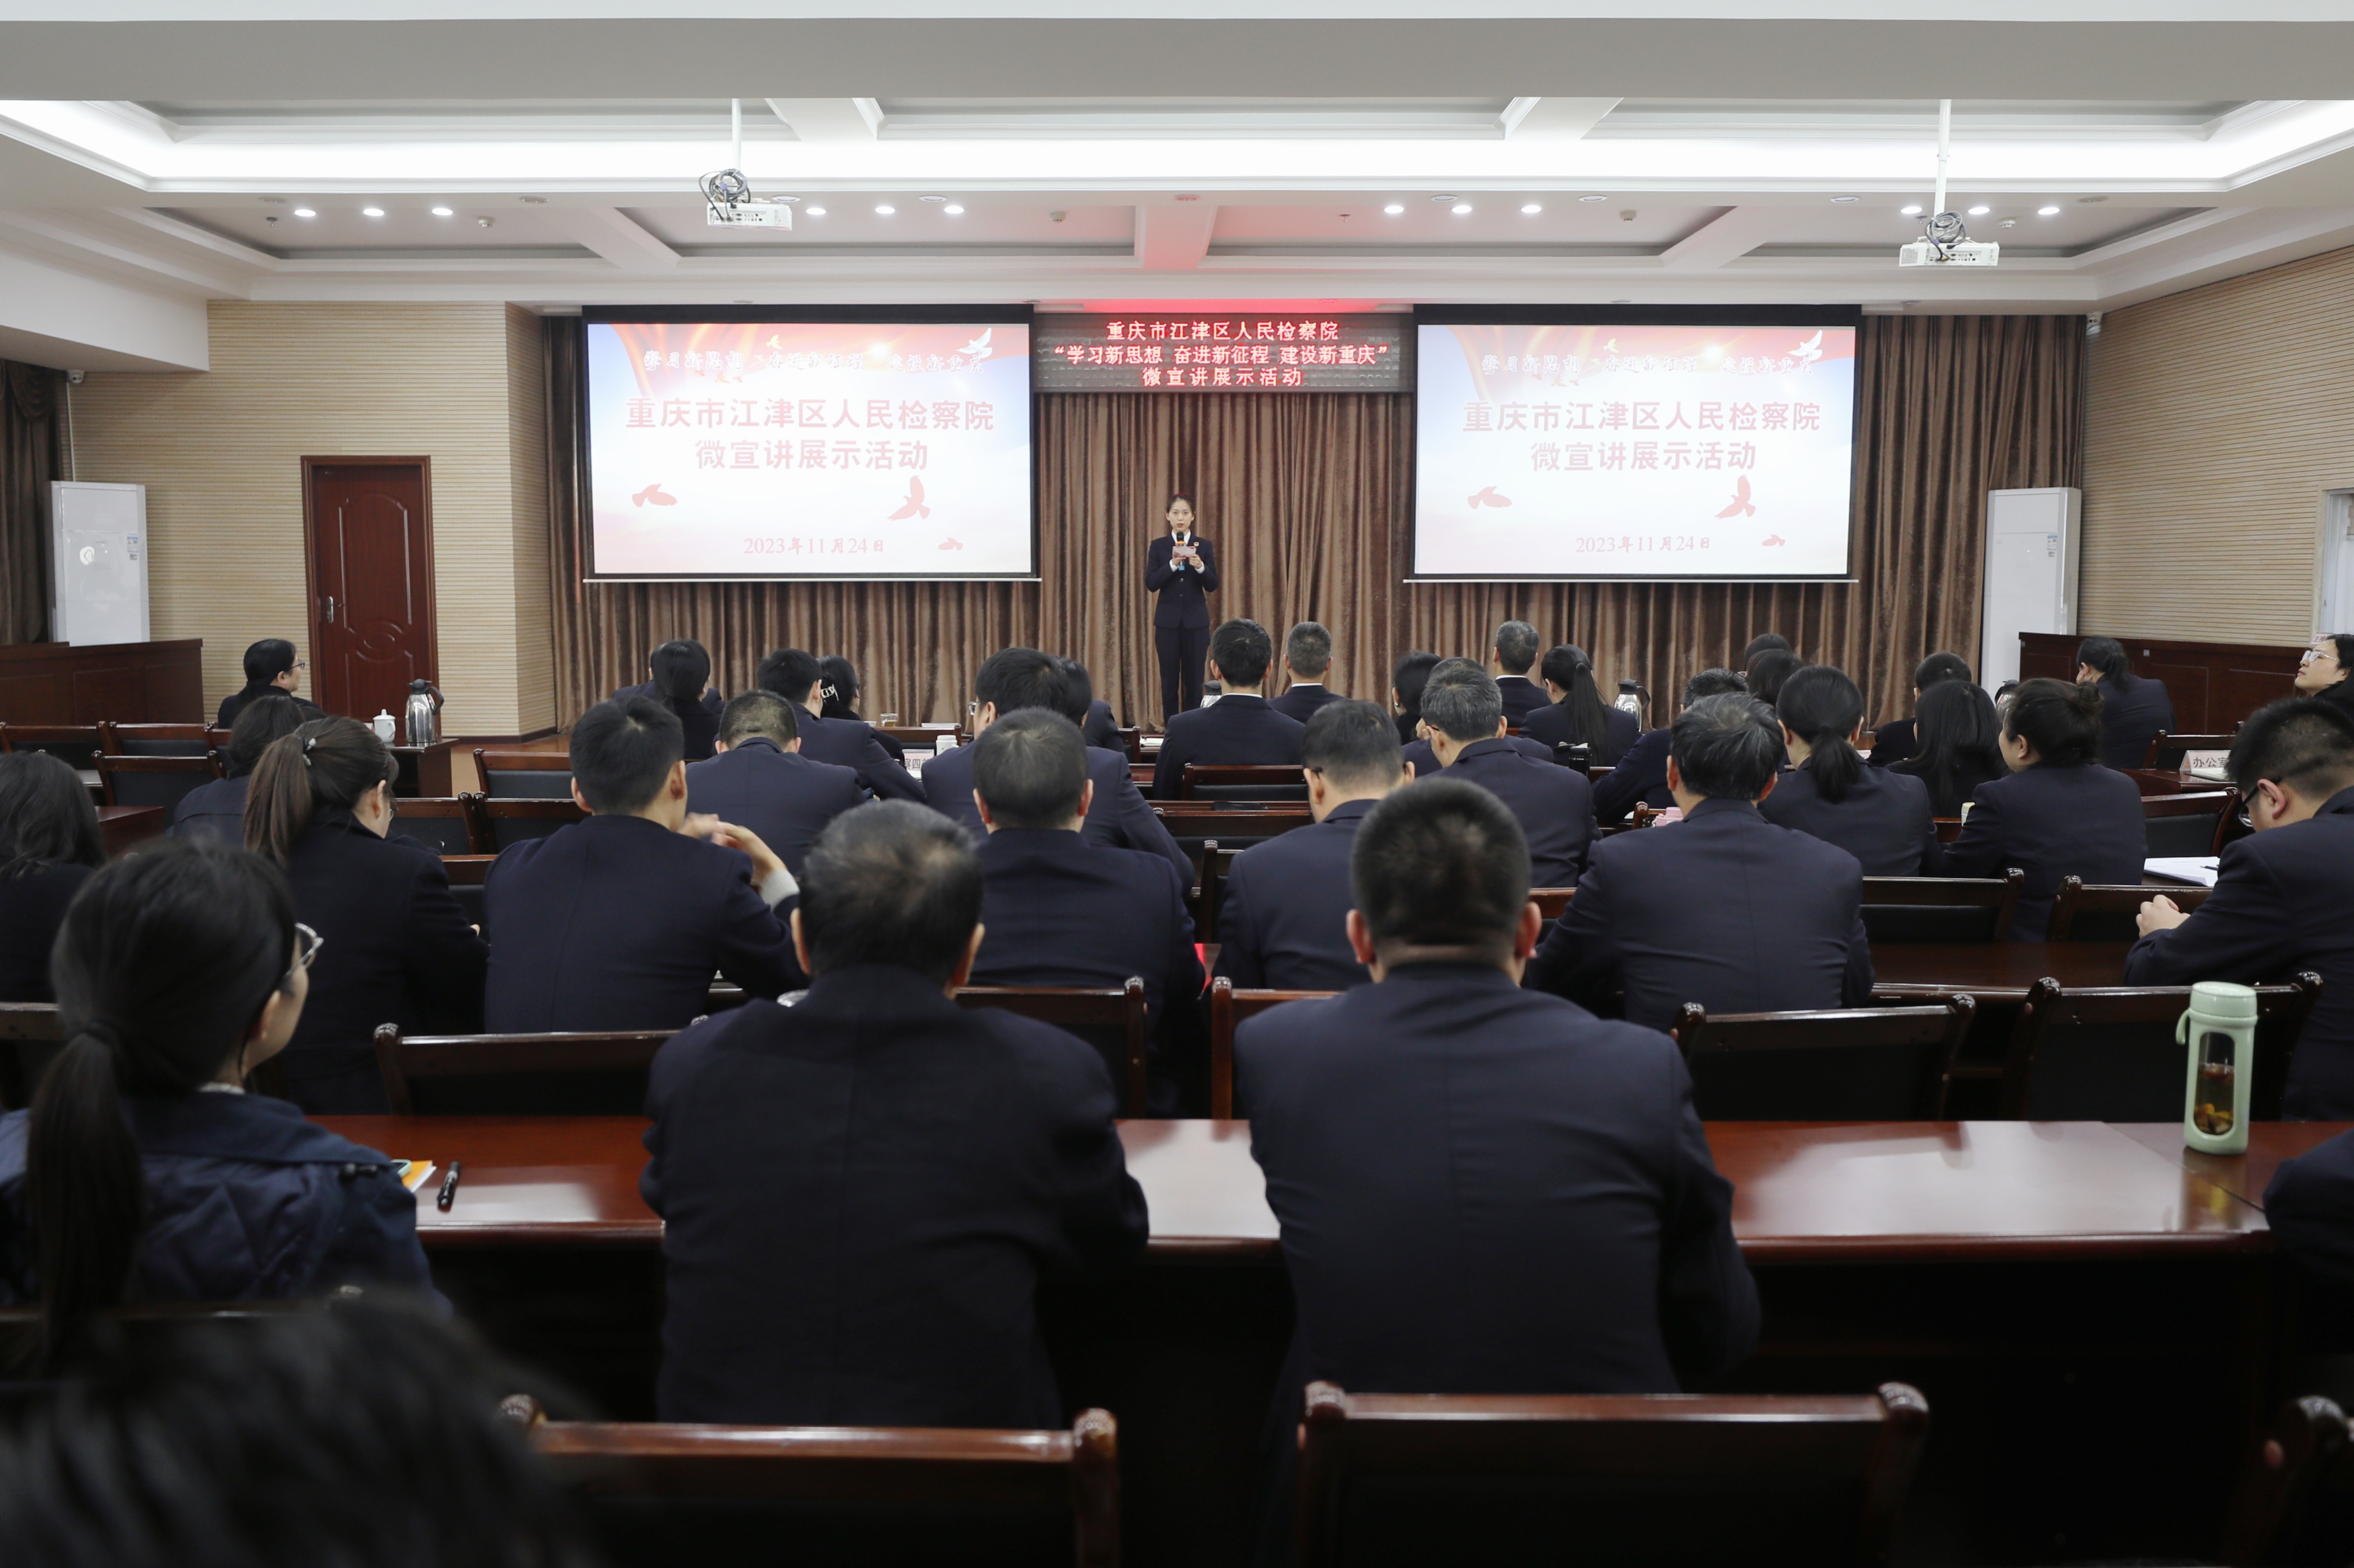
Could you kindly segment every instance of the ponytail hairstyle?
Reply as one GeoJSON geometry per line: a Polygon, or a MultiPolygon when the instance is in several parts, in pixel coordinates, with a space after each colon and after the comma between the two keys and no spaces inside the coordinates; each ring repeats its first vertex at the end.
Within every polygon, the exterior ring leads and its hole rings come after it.
{"type": "Polygon", "coordinates": [[[1561,644],[1546,652],[1541,669],[1542,677],[1564,692],[1560,704],[1569,717],[1574,741],[1588,747],[1598,759],[1607,747],[1609,707],[1600,696],[1588,656],[1575,645],[1561,644]]]}
{"type": "Polygon", "coordinates": [[[13,881],[58,864],[103,865],[106,858],[97,817],[88,791],[72,768],[52,753],[27,751],[0,755],[0,883],[13,881]]]}
{"type": "Polygon", "coordinates": [[[855,705],[860,688],[855,668],[846,658],[839,655],[827,655],[819,660],[822,678],[821,694],[822,717],[856,717],[855,705]]]}
{"type": "Polygon", "coordinates": [[[1409,729],[1420,720],[1422,695],[1432,670],[1440,661],[1439,656],[1425,651],[1414,650],[1402,656],[1394,667],[1393,690],[1405,726],[1409,729]]]}
{"type": "Polygon", "coordinates": [[[649,665],[656,695],[677,712],[699,702],[711,676],[711,657],[702,644],[691,640],[673,640],[656,648],[650,656],[649,665]]]}
{"type": "Polygon", "coordinates": [[[293,848],[319,810],[352,810],[371,789],[398,778],[398,765],[388,747],[366,726],[346,716],[310,720],[270,745],[263,753],[252,777],[244,814],[245,848],[268,856],[281,867],[289,864],[293,848]]]}
{"type": "Polygon", "coordinates": [[[2025,740],[2037,754],[2038,766],[2066,767],[2093,763],[2099,755],[2103,698],[2098,685],[2041,678],[2022,682],[2004,715],[2004,734],[2025,740]]]}
{"type": "Polygon", "coordinates": [[[2102,680],[2120,679],[2130,673],[2130,663],[2122,644],[2114,638],[2098,637],[2083,640],[2077,652],[2078,665],[2096,670],[2102,680]]]}
{"type": "Polygon", "coordinates": [[[1796,670],[1782,683],[1776,704],[1779,721],[1811,749],[1804,768],[1812,775],[1819,796],[1833,805],[1843,800],[1861,778],[1864,765],[1850,738],[1863,716],[1863,698],[1854,683],[1842,672],[1829,665],[1814,665],[1796,670]]]}
{"type": "Polygon", "coordinates": [[[73,1351],[92,1315],[122,1302],[133,1287],[145,1195],[139,1150],[121,1105],[122,1097],[168,1098],[192,1094],[240,1054],[271,995],[291,984],[295,935],[292,893],[276,865],[211,842],[175,839],[110,865],[90,879],[69,906],[50,965],[66,1044],[42,1080],[28,1118],[26,1187],[43,1319],[45,1353],[52,1364],[73,1351]]]}

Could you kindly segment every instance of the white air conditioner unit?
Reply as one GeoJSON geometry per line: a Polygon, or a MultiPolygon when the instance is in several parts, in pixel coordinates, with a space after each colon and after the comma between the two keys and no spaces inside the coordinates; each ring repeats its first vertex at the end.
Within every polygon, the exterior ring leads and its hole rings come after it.
{"type": "Polygon", "coordinates": [[[1942,266],[1950,267],[1992,268],[1997,267],[1999,247],[1996,242],[1960,241],[1946,247],[1943,252],[1929,240],[1922,239],[1901,246],[1897,263],[1902,267],[1942,266]]]}

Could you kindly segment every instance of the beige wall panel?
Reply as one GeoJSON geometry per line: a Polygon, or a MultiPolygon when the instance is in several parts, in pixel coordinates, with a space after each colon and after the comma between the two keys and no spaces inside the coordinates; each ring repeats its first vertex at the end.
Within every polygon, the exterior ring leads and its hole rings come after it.
{"type": "Polygon", "coordinates": [[[505,315],[512,512],[512,557],[510,574],[514,597],[514,648],[517,714],[515,734],[553,726],[556,720],[551,621],[546,372],[541,319],[534,313],[510,304],[505,315]]]}

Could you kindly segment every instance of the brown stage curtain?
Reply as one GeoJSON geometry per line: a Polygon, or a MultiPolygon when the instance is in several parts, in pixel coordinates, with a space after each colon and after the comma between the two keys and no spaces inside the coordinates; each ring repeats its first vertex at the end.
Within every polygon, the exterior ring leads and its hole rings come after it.
{"type": "Polygon", "coordinates": [[[41,641],[48,639],[50,585],[50,482],[61,476],[56,372],[9,361],[0,365],[0,644],[41,641]]]}
{"type": "Polygon", "coordinates": [[[548,320],[558,716],[566,724],[615,686],[642,680],[646,651],[669,636],[694,636],[713,649],[723,690],[744,689],[762,652],[786,643],[851,657],[866,684],[861,712],[941,721],[961,715],[979,661],[1007,643],[1026,642],[1080,657],[1122,716],[1153,718],[1159,705],[1143,554],[1172,492],[1190,493],[1220,556],[1219,614],[1258,619],[1278,639],[1295,620],[1320,620],[1335,633],[1337,689],[1383,700],[1394,658],[1412,647],[1484,657],[1497,622],[1516,617],[1588,650],[1607,692],[1622,675],[1642,682],[1663,715],[1691,670],[1733,661],[1755,631],[1781,630],[1808,659],[1840,663],[1863,686],[1876,720],[1909,712],[1911,668],[1925,652],[1949,648],[1976,662],[1984,490],[2078,483],[2081,471],[2082,317],[1868,317],[1861,331],[1854,584],[1405,584],[1414,401],[1398,395],[1051,395],[1035,399],[1042,584],[582,584],[586,496],[579,454],[580,323],[548,320]]]}

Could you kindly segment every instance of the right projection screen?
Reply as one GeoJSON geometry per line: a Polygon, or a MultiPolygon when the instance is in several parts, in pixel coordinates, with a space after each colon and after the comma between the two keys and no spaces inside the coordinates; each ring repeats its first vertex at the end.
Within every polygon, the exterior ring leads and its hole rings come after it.
{"type": "Polygon", "coordinates": [[[1617,324],[1596,321],[1418,320],[1414,577],[1460,579],[1707,579],[1849,577],[1857,333],[1854,314],[1826,310],[1819,319],[1776,312],[1770,325],[1741,314],[1617,324]]]}

